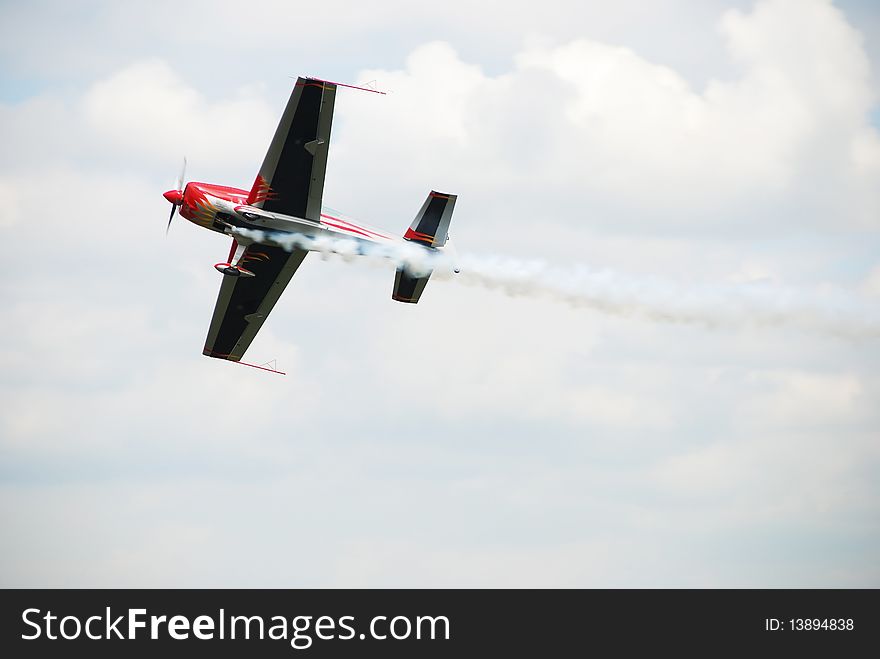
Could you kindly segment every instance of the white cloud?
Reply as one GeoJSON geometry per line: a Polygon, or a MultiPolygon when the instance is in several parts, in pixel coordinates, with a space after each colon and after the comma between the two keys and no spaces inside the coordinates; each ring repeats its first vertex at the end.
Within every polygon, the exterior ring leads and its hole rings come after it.
{"type": "Polygon", "coordinates": [[[880,297],[880,265],[879,265],[872,268],[862,285],[863,290],[869,294],[876,297],[880,297]]]}
{"type": "Polygon", "coordinates": [[[379,79],[393,92],[387,99],[353,98],[339,108],[345,122],[336,147],[356,167],[358,153],[382,154],[387,161],[407,164],[404,181],[421,182],[433,176],[445,185],[482,194],[481,204],[511,197],[540,213],[542,198],[545,212],[560,205],[605,208],[607,216],[598,220],[630,222],[635,212],[645,221],[704,225],[716,222],[741,224],[745,212],[767,213],[760,206],[784,204],[792,217],[772,217],[776,223],[831,226],[877,224],[880,192],[870,183],[879,177],[877,131],[868,122],[869,111],[876,99],[859,35],[829,3],[816,1],[795,9],[791,3],[760,2],[752,13],[728,12],[720,23],[726,47],[742,68],[733,79],[711,79],[702,92],[671,68],[650,62],[629,49],[582,38],[561,44],[534,39],[518,54],[512,71],[492,76],[462,59],[448,43],[426,44],[411,54],[403,70],[367,70],[360,80],[379,79]],[[811,210],[796,201],[798,194],[822,204],[811,210]],[[445,171],[436,165],[441,153],[450,167],[445,171]]]}
{"type": "Polygon", "coordinates": [[[136,62],[108,78],[92,85],[83,97],[82,108],[87,122],[112,145],[136,149],[154,156],[166,157],[170,153],[198,153],[201,159],[232,161],[253,155],[252,144],[261,137],[268,139],[267,128],[281,115],[265,103],[259,90],[233,81],[228,88],[210,100],[188,85],[163,60],[151,59],[136,62]]]}
{"type": "Polygon", "coordinates": [[[819,427],[827,424],[849,420],[859,409],[859,403],[864,401],[865,391],[858,377],[852,374],[826,374],[795,372],[767,372],[755,374],[750,380],[763,391],[746,412],[748,415],[769,424],[779,423],[794,424],[798,427],[819,427]]]}

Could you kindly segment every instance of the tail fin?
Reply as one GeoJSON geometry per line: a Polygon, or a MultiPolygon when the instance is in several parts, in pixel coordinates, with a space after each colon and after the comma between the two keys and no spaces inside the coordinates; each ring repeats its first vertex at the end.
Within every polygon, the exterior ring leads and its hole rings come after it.
{"type": "MultiPolygon", "coordinates": [[[[431,191],[414,220],[404,235],[404,239],[433,249],[441,248],[446,244],[451,217],[457,197],[453,195],[431,191]]],[[[430,277],[431,272],[417,277],[407,272],[405,268],[398,268],[395,277],[392,299],[407,303],[417,303],[430,277]]]]}
{"type": "Polygon", "coordinates": [[[405,239],[422,244],[429,247],[442,247],[446,243],[451,216],[453,211],[457,196],[431,191],[411,225],[404,235],[405,239]]]}

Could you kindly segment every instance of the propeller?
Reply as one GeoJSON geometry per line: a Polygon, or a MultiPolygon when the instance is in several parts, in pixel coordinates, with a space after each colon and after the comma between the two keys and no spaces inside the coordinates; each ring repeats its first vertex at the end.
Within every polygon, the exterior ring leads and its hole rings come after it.
{"type": "Polygon", "coordinates": [[[166,229],[166,237],[167,235],[176,210],[183,203],[183,186],[187,161],[184,157],[181,169],[177,178],[175,188],[164,193],[163,195],[172,205],[171,211],[166,229]]]}

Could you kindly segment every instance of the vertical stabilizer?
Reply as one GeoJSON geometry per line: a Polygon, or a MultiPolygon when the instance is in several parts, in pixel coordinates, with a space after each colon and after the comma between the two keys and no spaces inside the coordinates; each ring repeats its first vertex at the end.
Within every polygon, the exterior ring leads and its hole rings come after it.
{"type": "MultiPolygon", "coordinates": [[[[404,235],[404,239],[431,249],[441,248],[446,244],[451,217],[457,197],[453,195],[431,191],[412,223],[404,235]]],[[[415,276],[410,273],[404,268],[397,268],[392,296],[395,301],[407,303],[417,303],[427,283],[431,273],[415,276]]]]}

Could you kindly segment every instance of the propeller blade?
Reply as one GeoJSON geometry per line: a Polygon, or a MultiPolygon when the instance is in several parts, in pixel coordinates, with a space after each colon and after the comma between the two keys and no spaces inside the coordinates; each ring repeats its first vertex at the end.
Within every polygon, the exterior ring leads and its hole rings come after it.
{"type": "Polygon", "coordinates": [[[166,236],[167,236],[176,210],[182,198],[183,188],[187,163],[186,157],[184,157],[180,171],[175,184],[175,190],[179,193],[176,197],[170,194],[170,191],[165,193],[166,199],[172,202],[172,207],[167,226],[166,227],[166,236]]]}
{"type": "Polygon", "coordinates": [[[167,226],[166,227],[166,236],[167,236],[170,229],[170,226],[174,216],[177,206],[176,204],[172,204],[171,214],[170,214],[167,226]]]}
{"type": "Polygon", "coordinates": [[[184,157],[181,169],[178,176],[176,183],[176,189],[182,191],[183,187],[183,183],[185,178],[185,174],[187,162],[186,157],[184,157]]]}

